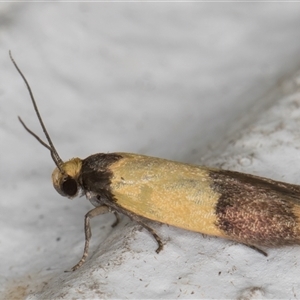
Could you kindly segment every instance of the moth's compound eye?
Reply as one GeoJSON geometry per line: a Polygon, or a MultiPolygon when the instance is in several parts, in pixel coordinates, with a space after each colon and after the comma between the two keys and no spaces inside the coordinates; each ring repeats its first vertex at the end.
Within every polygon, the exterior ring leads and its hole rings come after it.
{"type": "Polygon", "coordinates": [[[52,182],[54,187],[59,194],[70,199],[76,197],[81,187],[80,182],[79,184],[78,178],[80,178],[81,170],[81,166],[82,164],[80,158],[74,158],[62,164],[59,169],[57,166],[52,173],[52,182]]]}
{"type": "Polygon", "coordinates": [[[67,196],[72,197],[76,195],[78,190],[78,186],[76,180],[70,177],[67,177],[63,182],[61,188],[62,190],[67,196]]]}

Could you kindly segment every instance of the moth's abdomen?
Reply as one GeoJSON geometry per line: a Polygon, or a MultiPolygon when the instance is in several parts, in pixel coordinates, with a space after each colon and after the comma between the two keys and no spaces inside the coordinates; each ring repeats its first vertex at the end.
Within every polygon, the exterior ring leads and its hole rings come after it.
{"type": "Polygon", "coordinates": [[[262,203],[258,200],[240,199],[242,200],[228,205],[222,198],[218,203],[216,212],[218,221],[215,223],[224,233],[232,239],[247,244],[265,246],[276,246],[299,243],[300,239],[299,224],[298,216],[294,212],[293,208],[287,208],[285,204],[270,200],[269,203],[262,203]]]}
{"type": "Polygon", "coordinates": [[[239,173],[230,171],[216,171],[211,173],[211,176],[214,180],[214,189],[220,193],[220,197],[216,205],[217,225],[224,233],[232,239],[242,243],[260,246],[276,246],[296,244],[300,244],[300,202],[298,198],[298,186],[277,182],[272,180],[239,173]]]}
{"type": "Polygon", "coordinates": [[[299,199],[300,187],[259,177],[231,171],[225,171],[185,164],[152,157],[125,153],[115,153],[120,158],[109,165],[110,179],[109,189],[114,203],[124,211],[159,222],[189,230],[230,239],[242,243],[255,246],[276,246],[300,243],[300,231],[299,227],[300,207],[299,199]]]}

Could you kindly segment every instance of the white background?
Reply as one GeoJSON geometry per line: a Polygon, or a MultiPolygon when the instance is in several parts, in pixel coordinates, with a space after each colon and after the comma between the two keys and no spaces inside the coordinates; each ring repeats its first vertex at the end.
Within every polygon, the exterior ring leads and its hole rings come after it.
{"type": "Polygon", "coordinates": [[[30,83],[47,127],[62,159],[66,160],[76,156],[84,158],[94,153],[119,151],[139,153],[187,162],[226,167],[294,183],[300,184],[298,166],[300,141],[298,115],[299,107],[292,101],[278,105],[277,100],[295,88],[289,78],[300,67],[300,3],[162,3],[59,3],[0,3],[0,154],[0,184],[1,188],[0,209],[0,289],[5,298],[21,298],[30,293],[29,299],[52,298],[237,298],[248,295],[271,298],[300,298],[299,275],[299,247],[289,247],[271,250],[267,260],[246,247],[229,242],[165,226],[153,225],[166,242],[165,250],[157,256],[154,250],[156,246],[149,234],[125,217],[115,230],[109,228],[114,219],[108,215],[92,222],[93,235],[90,261],[76,273],[65,273],[81,256],[83,245],[83,216],[92,207],[83,197],[71,201],[58,195],[52,187],[50,176],[54,166],[47,149],[38,144],[21,126],[17,119],[19,114],[30,128],[43,137],[24,84],[8,58],[9,49],[30,83]],[[274,138],[272,131],[281,133],[274,138]]]}

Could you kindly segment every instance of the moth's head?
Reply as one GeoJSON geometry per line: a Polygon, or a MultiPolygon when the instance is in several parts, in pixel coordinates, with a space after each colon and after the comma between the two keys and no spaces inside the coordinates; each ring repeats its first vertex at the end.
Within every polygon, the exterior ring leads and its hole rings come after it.
{"type": "Polygon", "coordinates": [[[42,119],[40,114],[35,100],[30,86],[25,77],[17,65],[12,56],[10,50],[9,52],[10,58],[19,73],[23,79],[25,84],[26,85],[35,111],[48,143],[46,143],[27,127],[20,117],[19,118],[20,122],[29,133],[33,136],[45,147],[49,150],[52,158],[57,167],[53,172],[52,177],[53,184],[58,193],[69,198],[74,198],[78,193],[80,189],[79,179],[81,172],[82,164],[82,160],[78,158],[74,158],[66,162],[61,159],[53,144],[45,126],[42,119]]]}
{"type": "Polygon", "coordinates": [[[71,199],[77,196],[80,189],[79,178],[81,172],[82,164],[82,160],[78,158],[74,158],[64,163],[59,167],[55,168],[52,174],[52,179],[53,185],[57,192],[61,195],[67,197],[71,199]]]}

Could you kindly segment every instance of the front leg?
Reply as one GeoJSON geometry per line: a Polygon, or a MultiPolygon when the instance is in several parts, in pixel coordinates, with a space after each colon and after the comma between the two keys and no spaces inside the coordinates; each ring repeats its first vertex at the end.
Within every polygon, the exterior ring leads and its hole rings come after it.
{"type": "Polygon", "coordinates": [[[89,245],[90,240],[92,235],[91,233],[90,220],[91,219],[96,216],[103,214],[104,214],[110,211],[109,207],[105,205],[100,206],[96,207],[88,212],[85,216],[84,224],[85,238],[85,242],[84,251],[82,257],[78,263],[73,267],[72,267],[71,271],[74,271],[81,267],[82,265],[85,261],[88,255],[89,245]]]}

